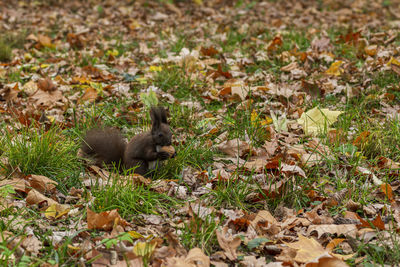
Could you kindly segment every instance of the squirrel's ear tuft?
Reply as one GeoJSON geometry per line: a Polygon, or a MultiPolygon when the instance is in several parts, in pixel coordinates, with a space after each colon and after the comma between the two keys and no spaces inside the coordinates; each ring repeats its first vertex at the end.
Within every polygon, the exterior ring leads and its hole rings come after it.
{"type": "Polygon", "coordinates": [[[150,115],[152,122],[152,126],[153,130],[159,128],[161,123],[161,120],[158,108],[156,107],[151,107],[150,111],[150,115]]]}
{"type": "Polygon", "coordinates": [[[161,120],[161,122],[166,124],[168,123],[167,120],[167,110],[163,107],[159,107],[159,112],[161,120]]]}

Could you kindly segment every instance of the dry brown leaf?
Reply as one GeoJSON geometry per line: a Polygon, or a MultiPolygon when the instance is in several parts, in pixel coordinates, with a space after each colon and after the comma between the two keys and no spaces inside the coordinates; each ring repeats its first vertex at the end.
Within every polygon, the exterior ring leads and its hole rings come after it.
{"type": "Polygon", "coordinates": [[[109,211],[105,211],[100,213],[96,213],[91,210],[92,209],[87,208],[87,219],[88,229],[98,229],[107,231],[112,230],[113,226],[115,225],[128,226],[129,224],[126,220],[122,219],[118,213],[117,209],[116,209],[109,211]]]}
{"type": "Polygon", "coordinates": [[[34,235],[30,235],[23,239],[23,240],[21,244],[21,247],[25,249],[25,251],[29,253],[29,254],[38,255],[43,246],[42,247],[42,242],[40,242],[34,235]]]}
{"type": "Polygon", "coordinates": [[[53,180],[52,180],[45,176],[39,175],[30,175],[25,178],[28,180],[31,187],[37,190],[41,193],[54,193],[56,190],[56,186],[59,184],[53,180]]]}
{"type": "Polygon", "coordinates": [[[54,48],[55,46],[52,42],[50,37],[43,35],[39,34],[38,37],[38,41],[42,46],[50,48],[54,48]]]}
{"type": "Polygon", "coordinates": [[[46,92],[42,90],[37,90],[36,93],[31,96],[30,99],[34,100],[37,105],[42,106],[48,107],[52,107],[58,102],[62,103],[65,102],[65,98],[59,90],[54,91],[50,92],[46,92]]]}
{"type": "Polygon", "coordinates": [[[97,90],[91,87],[88,87],[85,91],[84,95],[79,99],[79,103],[84,103],[82,102],[88,101],[92,103],[93,102],[97,99],[98,95],[97,90]]]}
{"type": "Polygon", "coordinates": [[[366,46],[364,49],[365,53],[370,56],[375,56],[377,53],[377,45],[369,45],[371,46],[366,46]]]}
{"type": "Polygon", "coordinates": [[[290,72],[290,71],[295,69],[298,68],[298,65],[296,61],[293,62],[285,66],[281,67],[281,71],[290,72]]]}
{"type": "Polygon", "coordinates": [[[1,180],[0,183],[0,187],[7,185],[11,185],[14,189],[14,190],[19,191],[26,193],[29,191],[29,188],[27,188],[28,183],[27,182],[25,179],[17,178],[13,178],[11,179],[1,180]]]}
{"type": "Polygon", "coordinates": [[[323,255],[327,253],[327,252],[316,240],[312,238],[308,238],[301,235],[299,235],[299,241],[293,243],[289,243],[283,242],[289,247],[297,250],[297,253],[294,260],[297,262],[302,263],[306,263],[314,260],[323,255]]]}
{"type": "Polygon", "coordinates": [[[30,81],[24,84],[21,89],[27,94],[30,96],[31,95],[35,93],[38,89],[37,83],[35,81],[31,80],[30,81]]]}
{"type": "Polygon", "coordinates": [[[296,174],[305,178],[306,178],[306,174],[305,173],[299,166],[295,165],[290,165],[283,163],[282,162],[280,171],[284,173],[289,174],[291,175],[296,174]]]}
{"type": "Polygon", "coordinates": [[[244,164],[244,167],[249,171],[253,171],[257,173],[261,173],[264,169],[265,165],[266,167],[267,161],[264,159],[254,159],[256,160],[248,161],[244,164]]]}
{"type": "Polygon", "coordinates": [[[254,228],[256,228],[257,224],[261,222],[267,222],[270,224],[278,224],[278,222],[272,215],[269,211],[265,210],[260,210],[262,211],[257,212],[256,217],[251,221],[250,225],[254,228]]]}
{"type": "Polygon", "coordinates": [[[307,235],[311,234],[314,231],[316,231],[318,235],[317,238],[319,239],[322,235],[326,234],[330,234],[332,235],[334,234],[338,236],[342,235],[346,236],[348,235],[354,238],[355,238],[357,233],[357,229],[356,225],[352,224],[344,224],[338,225],[334,224],[324,225],[326,224],[322,225],[310,225],[307,231],[307,235]]]}
{"type": "Polygon", "coordinates": [[[45,206],[57,205],[61,205],[58,202],[50,198],[48,198],[41,194],[41,193],[34,189],[33,189],[31,190],[30,190],[26,198],[26,200],[27,204],[31,205],[38,204],[43,204],[44,202],[47,203],[45,206]]]}
{"type": "Polygon", "coordinates": [[[167,258],[164,266],[167,267],[209,267],[210,265],[210,261],[209,257],[204,254],[199,248],[194,248],[192,249],[191,249],[186,257],[177,257],[167,258]]]}
{"type": "Polygon", "coordinates": [[[400,169],[400,163],[394,161],[389,158],[383,157],[379,157],[378,162],[378,167],[382,169],[400,169]]]}
{"type": "Polygon", "coordinates": [[[319,52],[327,52],[332,50],[333,48],[333,46],[330,41],[330,38],[325,36],[321,36],[323,37],[313,39],[311,43],[311,48],[319,52]]]}
{"type": "Polygon", "coordinates": [[[344,261],[333,256],[327,253],[325,253],[310,261],[305,264],[306,267],[346,267],[348,266],[344,261]]]}
{"type": "Polygon", "coordinates": [[[50,92],[57,90],[57,87],[50,78],[45,78],[43,79],[39,79],[37,83],[38,88],[43,91],[50,92]]]}
{"type": "Polygon", "coordinates": [[[391,185],[386,183],[384,183],[380,185],[380,187],[382,191],[390,202],[391,201],[393,200],[393,191],[391,185]]]}
{"type": "Polygon", "coordinates": [[[18,83],[15,83],[15,85],[11,87],[12,86],[5,86],[5,88],[1,91],[0,92],[4,95],[4,99],[7,101],[13,102],[14,101],[18,98],[18,94],[21,90],[19,88],[18,83]]]}
{"type": "Polygon", "coordinates": [[[248,143],[237,138],[237,139],[228,140],[223,142],[217,146],[220,151],[234,157],[240,157],[244,155],[245,153],[249,151],[250,147],[248,143]]]}
{"type": "Polygon", "coordinates": [[[225,256],[229,259],[232,260],[236,260],[237,258],[237,254],[236,250],[239,245],[241,244],[241,240],[239,236],[233,237],[232,234],[228,233],[228,227],[226,226],[221,230],[216,230],[217,239],[220,246],[224,251],[225,256]]]}

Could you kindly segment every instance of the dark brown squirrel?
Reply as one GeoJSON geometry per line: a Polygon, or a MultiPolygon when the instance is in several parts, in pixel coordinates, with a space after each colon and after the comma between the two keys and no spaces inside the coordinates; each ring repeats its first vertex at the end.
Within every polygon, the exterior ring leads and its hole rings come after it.
{"type": "Polygon", "coordinates": [[[167,111],[162,107],[152,107],[150,113],[152,124],[151,130],[137,135],[132,138],[128,144],[125,141],[119,130],[113,128],[97,129],[97,128],[89,130],[86,134],[81,145],[81,149],[85,155],[95,158],[95,164],[101,166],[104,164],[109,165],[114,165],[120,169],[128,169],[136,167],[133,172],[147,176],[151,175],[158,162],[162,161],[175,156],[175,151],[166,151],[163,147],[171,146],[172,134],[167,119],[167,111]]]}

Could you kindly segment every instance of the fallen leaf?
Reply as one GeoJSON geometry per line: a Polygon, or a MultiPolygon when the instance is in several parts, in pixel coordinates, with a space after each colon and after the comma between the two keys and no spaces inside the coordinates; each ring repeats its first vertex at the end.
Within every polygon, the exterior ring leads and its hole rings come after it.
{"type": "Polygon", "coordinates": [[[232,261],[237,259],[237,254],[236,250],[239,246],[241,244],[241,240],[239,236],[233,237],[231,233],[230,235],[228,232],[228,227],[225,226],[222,230],[216,230],[216,234],[218,242],[220,246],[224,251],[224,253],[228,259],[232,260],[232,261]]]}
{"type": "Polygon", "coordinates": [[[306,263],[314,260],[317,259],[323,255],[324,255],[328,252],[314,239],[305,237],[300,234],[299,235],[299,241],[292,243],[283,242],[289,247],[298,250],[294,260],[301,263],[306,263]]]}
{"type": "Polygon", "coordinates": [[[186,257],[177,257],[167,258],[164,266],[167,267],[209,267],[210,265],[210,261],[209,257],[204,254],[199,248],[194,248],[189,251],[189,252],[186,257]]]}
{"type": "Polygon", "coordinates": [[[52,43],[51,38],[45,35],[43,35],[39,34],[38,37],[38,41],[42,46],[50,48],[55,48],[55,45],[52,43]]]}
{"type": "Polygon", "coordinates": [[[39,175],[30,175],[25,178],[28,180],[31,187],[36,189],[37,190],[42,193],[53,193],[56,191],[56,187],[58,184],[58,183],[45,176],[39,175]]]}
{"type": "Polygon", "coordinates": [[[342,111],[332,111],[328,109],[323,109],[316,107],[303,113],[297,122],[303,126],[303,129],[306,134],[317,134],[323,132],[329,131],[329,126],[336,122],[339,115],[343,113],[342,111]]]}
{"type": "Polygon", "coordinates": [[[98,95],[97,90],[91,87],[87,87],[89,88],[86,88],[85,92],[81,98],[79,100],[80,103],[82,103],[86,101],[88,101],[92,103],[97,99],[98,95]]]}
{"type": "Polygon", "coordinates": [[[365,47],[364,50],[367,55],[371,56],[375,56],[377,53],[377,45],[372,45],[365,47]]]}
{"type": "Polygon", "coordinates": [[[116,209],[109,211],[105,211],[100,213],[96,213],[91,210],[92,209],[87,208],[87,219],[88,229],[98,229],[108,231],[112,229],[114,225],[128,226],[129,224],[128,222],[121,218],[116,209]]]}
{"type": "Polygon", "coordinates": [[[330,224],[326,225],[327,224],[323,224],[321,225],[310,225],[308,228],[307,233],[308,235],[315,231],[317,232],[317,238],[319,239],[322,235],[326,234],[333,235],[341,236],[342,235],[346,236],[348,235],[354,238],[356,237],[357,232],[357,228],[355,224],[342,224],[338,225],[334,224],[330,224]]]}
{"type": "Polygon", "coordinates": [[[343,71],[340,67],[343,63],[343,61],[339,61],[341,60],[337,61],[336,61],[332,63],[328,70],[324,71],[326,72],[324,73],[335,76],[340,76],[343,71]]]}
{"type": "Polygon", "coordinates": [[[56,90],[57,88],[57,87],[53,82],[51,79],[47,78],[43,79],[39,79],[37,83],[38,88],[41,90],[51,92],[56,90]]]}

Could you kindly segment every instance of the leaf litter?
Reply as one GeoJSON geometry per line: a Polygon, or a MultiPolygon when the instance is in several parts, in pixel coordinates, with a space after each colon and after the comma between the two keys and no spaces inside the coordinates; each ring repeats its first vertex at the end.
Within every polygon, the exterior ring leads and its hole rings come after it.
{"type": "MultiPolygon", "coordinates": [[[[331,1],[322,1],[325,9],[316,2],[289,4],[284,1],[237,1],[236,6],[228,1],[123,1],[113,5],[110,1],[97,1],[96,9],[83,1],[73,1],[50,9],[47,2],[0,3],[0,16],[4,22],[1,29],[27,31],[22,48],[14,48],[12,61],[0,63],[0,116],[5,130],[18,136],[18,128],[49,122],[69,130],[90,104],[105,104],[109,98],[126,98],[130,103],[126,110],[115,110],[113,116],[137,123],[137,116],[132,115],[159,101],[191,107],[195,111],[191,121],[202,121],[195,130],[204,129],[204,135],[219,154],[213,157],[214,163],[207,169],[185,166],[180,180],[170,177],[166,179],[150,180],[137,175],[124,177],[118,182],[112,181],[110,172],[88,165],[86,174],[81,176],[83,189],[73,187],[62,194],[59,183],[43,175],[15,171],[0,176],[0,212],[4,220],[2,226],[0,260],[8,264],[21,262],[23,257],[43,257],[47,251],[44,247],[64,248],[66,252],[60,264],[69,265],[85,262],[98,266],[229,266],[237,264],[244,266],[341,266],[362,264],[367,256],[356,249],[362,242],[379,246],[380,236],[397,238],[400,220],[398,181],[385,177],[398,177],[399,154],[379,155],[375,163],[353,166],[351,160],[358,157],[352,150],[371,145],[373,135],[362,129],[350,129],[348,136],[341,136],[338,120],[346,114],[346,99],[354,99],[365,93],[371,104],[367,120],[399,118],[398,81],[384,85],[380,93],[374,93],[380,82],[369,74],[387,75],[386,79],[396,79],[399,74],[398,41],[398,18],[392,5],[382,10],[380,1],[369,5],[363,0],[339,5],[331,1]],[[91,209],[95,199],[90,191],[97,186],[129,186],[129,182],[188,202],[176,208],[159,207],[153,214],[137,214],[140,218],[122,217],[118,208],[96,212],[91,209]],[[219,186],[238,187],[247,182],[249,187],[245,199],[258,208],[239,207],[229,204],[214,208],[219,186]],[[235,128],[226,115],[230,106],[235,108],[234,117],[238,117],[241,111],[250,111],[250,123],[243,128],[240,137],[232,135],[228,127],[235,128]],[[290,190],[305,193],[308,200],[300,207],[279,206],[272,210],[269,202],[285,198],[290,190]],[[158,76],[173,72],[172,65],[183,69],[186,80],[171,88],[162,88],[163,82],[153,86],[158,76]],[[357,194],[355,179],[366,179],[363,185],[374,201],[363,205],[351,199],[351,194],[357,194]],[[206,236],[203,226],[215,225],[207,242],[187,244],[182,232],[206,236]],[[336,102],[322,107],[311,106],[307,103],[337,96],[336,102]],[[182,100],[175,93],[187,83],[191,90],[184,94],[200,96],[182,100]],[[304,34],[304,43],[292,41],[291,28],[304,34]],[[348,184],[348,188],[341,191],[329,180],[329,176],[348,184]],[[320,180],[297,184],[296,181],[307,181],[317,166],[320,180]],[[344,26],[348,30],[332,38],[330,30],[344,26]],[[253,129],[261,129],[260,140],[254,141],[253,129]],[[204,108],[214,103],[222,104],[216,111],[204,108]],[[30,221],[29,209],[36,211],[35,222],[30,221]],[[329,146],[329,142],[341,144],[336,152],[329,146]],[[340,205],[347,209],[332,213],[333,208],[340,205]],[[41,237],[45,231],[51,233],[46,241],[41,237]],[[14,208],[21,211],[11,215],[8,211],[14,208]],[[191,38],[181,38],[174,29],[191,38]],[[111,37],[120,32],[119,41],[111,37]],[[321,139],[329,135],[328,144],[321,139]],[[168,51],[171,42],[177,46],[168,51]]],[[[183,143],[195,134],[193,129],[176,129],[176,139],[183,143]]],[[[43,266],[57,266],[58,262],[50,257],[43,266]]],[[[10,163],[2,155],[1,171],[10,163]]],[[[395,250],[395,244],[387,242],[386,246],[395,250]]],[[[227,198],[235,198],[232,190],[227,198]]]]}

